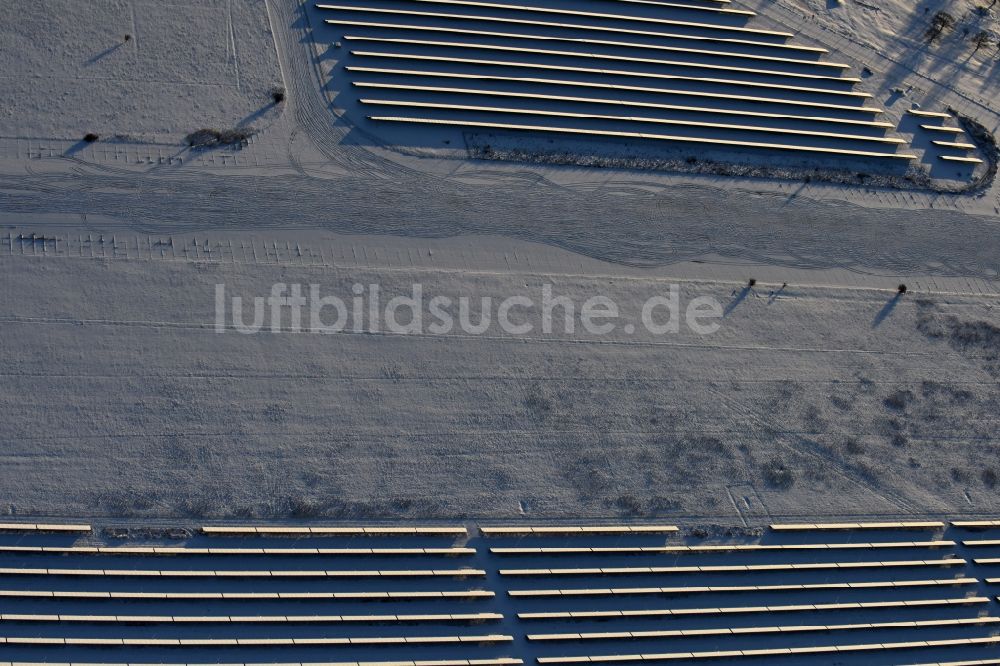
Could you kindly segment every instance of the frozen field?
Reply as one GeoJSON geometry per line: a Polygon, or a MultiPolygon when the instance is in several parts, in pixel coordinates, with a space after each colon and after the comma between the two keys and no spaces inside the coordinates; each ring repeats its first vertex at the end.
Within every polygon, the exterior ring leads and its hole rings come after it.
{"type": "Polygon", "coordinates": [[[88,132],[123,141],[176,143],[189,133],[202,128],[230,129],[237,126],[266,125],[278,114],[271,107],[270,90],[282,82],[263,0],[172,0],[169,4],[147,0],[107,0],[83,3],[65,0],[5,3],[0,38],[0,58],[5,95],[0,105],[0,135],[5,139],[81,139],[88,132]]]}
{"type": "MultiPolygon", "coordinates": [[[[15,516],[389,519],[667,517],[673,521],[759,525],[770,517],[990,514],[998,511],[1000,376],[1000,200],[996,183],[976,197],[794,181],[468,159],[456,149],[400,150],[347,117],[329,41],[316,41],[315,11],[290,0],[166,4],[136,1],[113,3],[7,2],[0,6],[0,75],[10,91],[0,107],[0,510],[15,516]],[[469,297],[533,294],[544,282],[577,299],[605,293],[630,312],[679,277],[684,299],[712,295],[729,313],[714,336],[503,337],[215,333],[214,286],[224,282],[235,296],[266,296],[274,282],[317,284],[345,294],[353,283],[380,283],[387,294],[403,293],[417,280],[430,292],[469,297]],[[244,146],[192,151],[182,137],[202,127],[258,131],[244,146]],[[288,93],[279,105],[269,96],[276,85],[288,93]],[[751,276],[761,281],[753,292],[740,293],[751,276]],[[81,143],[85,131],[102,135],[95,143],[81,143]],[[894,300],[899,282],[912,291],[894,300]]],[[[921,45],[929,19],[945,3],[882,3],[877,11],[858,3],[747,2],[765,25],[830,48],[830,57],[873,72],[862,84],[896,121],[911,104],[955,109],[994,130],[999,122],[992,50],[971,55],[962,30],[996,21],[953,2],[960,25],[932,48],[921,45]]]]}
{"type": "Polygon", "coordinates": [[[426,294],[501,298],[522,294],[536,299],[543,283],[579,302],[596,293],[611,297],[631,323],[647,297],[663,294],[670,280],[416,268],[381,270],[165,260],[15,257],[0,261],[6,291],[1,352],[6,360],[0,399],[4,420],[3,502],[9,513],[28,515],[180,516],[477,517],[667,516],[753,522],[771,516],[987,513],[998,511],[997,380],[1000,375],[996,297],[951,293],[911,293],[895,299],[891,290],[815,287],[764,283],[747,293],[737,283],[684,282],[680,300],[706,295],[718,299],[729,311],[720,331],[710,336],[613,332],[608,337],[544,332],[533,310],[535,330],[528,336],[389,335],[215,332],[215,283],[244,298],[270,295],[272,282],[320,284],[325,293],[349,295],[353,284],[380,283],[384,302],[420,282],[426,294]]]}

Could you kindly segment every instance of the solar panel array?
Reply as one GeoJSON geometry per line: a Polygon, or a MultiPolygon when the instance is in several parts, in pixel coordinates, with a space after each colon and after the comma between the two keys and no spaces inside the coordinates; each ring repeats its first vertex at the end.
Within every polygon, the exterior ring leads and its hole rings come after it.
{"type": "Polygon", "coordinates": [[[342,50],[337,56],[343,68],[334,72],[370,121],[382,125],[403,124],[429,130],[448,128],[487,132],[510,130],[547,137],[646,140],[698,154],[706,150],[781,153],[819,161],[843,159],[905,165],[916,158],[892,129],[846,64],[828,61],[825,49],[795,42],[791,33],[758,26],[758,17],[721,0],[583,0],[569,4],[551,0],[534,0],[530,5],[480,0],[349,0],[315,4],[318,15],[328,24],[342,50]]]}
{"type": "Polygon", "coordinates": [[[843,664],[1000,664],[1000,520],[947,525],[935,522],[774,525],[761,536],[694,537],[668,525],[417,527],[210,526],[185,539],[117,540],[88,526],[0,524],[0,663],[149,664],[364,664],[368,666],[487,666],[624,662],[843,664]]]}
{"type": "Polygon", "coordinates": [[[909,117],[916,119],[913,130],[915,134],[927,135],[930,139],[930,152],[937,156],[938,160],[955,164],[964,164],[974,167],[985,161],[970,152],[977,150],[977,146],[966,138],[964,129],[948,122],[954,120],[953,115],[949,113],[912,108],[908,110],[909,117]]]}

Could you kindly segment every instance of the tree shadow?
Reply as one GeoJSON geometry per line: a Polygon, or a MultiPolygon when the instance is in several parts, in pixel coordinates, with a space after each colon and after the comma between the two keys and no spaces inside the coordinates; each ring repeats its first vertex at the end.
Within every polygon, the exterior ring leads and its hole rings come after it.
{"type": "Polygon", "coordinates": [[[728,317],[735,309],[741,303],[745,300],[752,291],[752,287],[748,286],[744,286],[740,292],[736,294],[724,310],[723,317],[728,317]]]}
{"type": "Polygon", "coordinates": [[[787,287],[787,283],[785,283],[777,290],[769,293],[767,304],[770,305],[777,301],[785,291],[787,287]]]}
{"type": "Polygon", "coordinates": [[[902,90],[898,88],[894,88],[890,94],[885,101],[885,106],[890,107],[894,105],[896,101],[905,96],[902,90]]]}
{"type": "Polygon", "coordinates": [[[93,56],[85,62],[85,66],[89,66],[97,63],[115,52],[122,47],[125,43],[119,43],[93,56]]]}
{"type": "MultiPolygon", "coordinates": [[[[912,72],[917,71],[923,62],[931,56],[928,43],[924,42],[919,47],[900,57],[886,73],[883,79],[885,85],[891,88],[899,86],[904,79],[912,72]]],[[[929,25],[929,19],[930,15],[929,8],[924,7],[922,13],[919,7],[915,7],[909,17],[909,22],[898,33],[902,35],[924,33],[921,29],[929,25]]]]}
{"type": "Polygon", "coordinates": [[[237,125],[237,127],[245,127],[265,116],[270,111],[276,108],[279,104],[278,102],[272,101],[242,119],[237,125]]]}
{"type": "Polygon", "coordinates": [[[794,191],[790,192],[784,204],[782,205],[787,205],[791,200],[796,199],[805,188],[809,185],[809,181],[807,180],[801,183],[794,191]]]}
{"type": "Polygon", "coordinates": [[[872,324],[872,328],[878,328],[890,315],[903,297],[903,293],[898,291],[882,308],[876,316],[872,324]]]}
{"type": "Polygon", "coordinates": [[[71,156],[75,155],[93,143],[93,142],[82,139],[72,145],[64,152],[64,156],[71,156]]]}

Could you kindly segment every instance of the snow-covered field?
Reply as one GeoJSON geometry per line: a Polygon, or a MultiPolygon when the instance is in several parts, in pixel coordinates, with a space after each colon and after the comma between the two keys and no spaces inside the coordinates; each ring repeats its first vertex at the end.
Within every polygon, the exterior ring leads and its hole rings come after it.
{"type": "Polygon", "coordinates": [[[76,2],[69,0],[40,0],[36,2],[7,2],[0,10],[0,59],[4,92],[0,107],[0,136],[7,138],[81,139],[86,133],[143,141],[178,142],[189,133],[201,128],[228,129],[239,126],[263,126],[273,119],[270,90],[282,84],[264,0],[173,0],[167,4],[150,0],[103,0],[99,2],[76,2]]]}
{"type": "MultiPolygon", "coordinates": [[[[12,1],[0,5],[0,78],[10,92],[0,102],[0,510],[15,515],[151,517],[514,518],[621,516],[759,523],[769,517],[994,513],[1000,510],[998,426],[1000,367],[1000,189],[969,197],[805,183],[424,157],[399,152],[337,116],[306,13],[292,0],[73,3],[12,1]],[[677,275],[684,276],[683,296],[712,295],[731,311],[715,336],[587,339],[215,333],[213,285],[223,282],[247,296],[266,296],[272,283],[319,283],[346,293],[353,282],[377,282],[391,295],[419,280],[427,291],[474,297],[520,295],[546,282],[579,299],[603,293],[633,311],[677,275]],[[241,149],[191,151],[182,138],[196,128],[261,130],[241,149]],[[86,131],[120,139],[80,145],[86,131]],[[288,91],[286,102],[271,104],[275,85],[288,91]],[[762,279],[753,292],[740,293],[744,279],[762,279]],[[59,241],[14,241],[31,233],[59,241]],[[915,288],[894,300],[900,281],[915,288]],[[206,255],[207,239],[224,240],[206,255]]],[[[865,84],[889,109],[894,87],[907,91],[898,106],[955,107],[993,129],[998,123],[995,46],[969,57],[962,30],[981,21],[966,3],[781,1],[745,4],[874,74],[865,84]],[[929,17],[947,3],[962,23],[931,48],[921,46],[929,17]]]]}
{"type": "Polygon", "coordinates": [[[14,256],[0,262],[7,301],[2,318],[4,445],[3,504],[11,513],[150,516],[517,517],[628,516],[715,517],[727,523],[773,516],[993,512],[999,509],[997,432],[1000,324],[995,297],[911,293],[896,299],[892,291],[760,284],[748,294],[732,283],[684,282],[680,301],[713,296],[730,311],[717,334],[633,334],[544,333],[534,309],[531,335],[396,335],[291,333],[286,313],[282,333],[215,332],[214,285],[223,282],[231,296],[267,296],[274,282],[322,285],[323,293],[350,296],[352,284],[381,284],[383,303],[420,282],[427,296],[536,297],[544,283],[579,303],[597,293],[608,296],[634,317],[647,297],[666,294],[671,280],[426,269],[373,270],[196,262],[14,256]]]}
{"type": "MultiPolygon", "coordinates": [[[[801,30],[804,35],[823,36],[823,43],[833,51],[847,57],[857,68],[868,67],[872,72],[870,88],[890,110],[907,101],[916,101],[929,109],[948,102],[981,113],[988,109],[996,110],[996,89],[1000,76],[998,11],[987,2],[968,0],[928,0],[921,2],[894,0],[871,2],[860,0],[779,0],[775,2],[755,0],[746,3],[770,17],[801,30]],[[933,42],[927,36],[936,15],[944,12],[954,19],[954,26],[946,29],[933,42]],[[986,41],[977,48],[975,38],[981,33],[986,33],[986,41]]],[[[987,115],[986,124],[995,130],[987,115]]]]}

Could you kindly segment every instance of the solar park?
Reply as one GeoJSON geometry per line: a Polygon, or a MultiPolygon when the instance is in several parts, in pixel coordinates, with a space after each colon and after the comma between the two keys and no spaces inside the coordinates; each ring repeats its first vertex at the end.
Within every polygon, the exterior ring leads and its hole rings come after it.
{"type": "MultiPolygon", "coordinates": [[[[0,518],[0,666],[561,666],[646,663],[877,666],[1000,666],[1000,520],[996,519],[997,271],[989,207],[1000,214],[1000,198],[930,187],[931,180],[997,173],[970,109],[989,107],[966,84],[953,96],[934,96],[932,86],[890,100],[885,66],[870,68],[733,0],[329,0],[195,3],[189,0],[110,28],[106,8],[81,41],[27,57],[5,113],[3,188],[5,310],[5,517],[0,518]],[[359,324],[319,344],[278,322],[253,339],[234,319],[245,298],[278,311],[287,284],[381,287],[400,295],[411,277],[451,293],[513,294],[545,279],[576,295],[608,291],[630,306],[661,291],[676,265],[687,302],[703,286],[729,327],[717,338],[558,337],[384,335],[359,324]],[[931,177],[905,192],[794,173],[790,183],[748,169],[733,187],[700,190],[685,173],[566,174],[555,161],[503,169],[474,163],[490,145],[580,153],[611,148],[684,160],[931,177]],[[74,63],[93,132],[50,126],[31,92],[69,86],[31,69],[51,62],[74,63]],[[226,6],[225,28],[178,46],[173,37],[226,6]],[[180,135],[146,85],[192,105],[180,135]],[[227,125],[211,114],[247,91],[258,96],[227,125]],[[225,279],[233,283],[233,326],[217,318],[225,279]],[[139,131],[121,124],[123,108],[138,118],[139,131]],[[27,517],[62,512],[82,522],[27,517]],[[32,106],[42,121],[19,119],[32,106]]],[[[28,19],[7,59],[33,37],[28,19]]],[[[79,17],[64,13],[57,37],[79,17]]]]}
{"type": "MultiPolygon", "coordinates": [[[[336,103],[349,109],[348,117],[380,135],[392,124],[415,128],[421,144],[430,144],[435,132],[510,133],[549,140],[634,141],[689,155],[782,155],[801,165],[852,166],[900,171],[914,163],[979,165],[974,146],[944,111],[912,109],[924,123],[904,133],[860,84],[850,64],[831,60],[827,49],[800,41],[792,33],[760,26],[755,13],[718,0],[649,1],[591,0],[573,6],[541,0],[530,5],[472,0],[374,0],[362,3],[316,3],[316,17],[328,26],[338,62],[331,84],[341,92],[336,103]]],[[[389,142],[407,143],[397,132],[389,142]]]]}
{"type": "Polygon", "coordinates": [[[760,537],[696,538],[671,525],[334,526],[206,525],[166,544],[116,540],[91,525],[0,524],[0,649],[4,663],[128,664],[258,663],[474,666],[627,662],[795,663],[892,664],[996,664],[1000,637],[1000,521],[928,522],[771,524],[760,537]]]}

